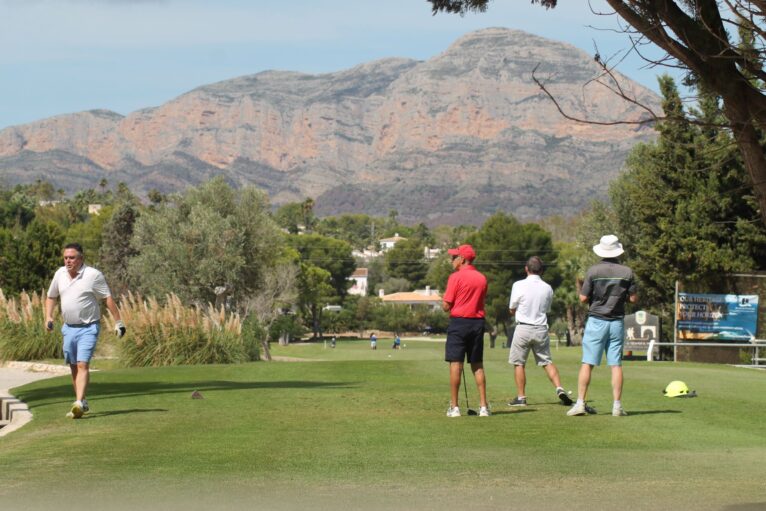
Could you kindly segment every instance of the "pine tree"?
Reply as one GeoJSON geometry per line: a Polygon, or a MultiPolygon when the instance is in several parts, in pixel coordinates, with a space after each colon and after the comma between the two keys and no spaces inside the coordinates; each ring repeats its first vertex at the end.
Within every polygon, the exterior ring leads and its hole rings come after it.
{"type": "Polygon", "coordinates": [[[628,158],[626,171],[610,188],[610,197],[619,224],[617,232],[626,244],[626,261],[640,278],[642,307],[664,307],[668,316],[672,305],[675,280],[700,283],[712,283],[720,280],[724,273],[762,269],[765,263],[761,255],[766,247],[766,230],[760,222],[757,203],[748,186],[741,186],[747,175],[730,133],[719,128],[722,116],[717,98],[702,91],[699,109],[693,115],[703,121],[702,125],[689,122],[674,81],[666,76],[659,78],[665,113],[672,121],[658,123],[656,128],[659,134],[657,142],[636,147],[628,158]]]}

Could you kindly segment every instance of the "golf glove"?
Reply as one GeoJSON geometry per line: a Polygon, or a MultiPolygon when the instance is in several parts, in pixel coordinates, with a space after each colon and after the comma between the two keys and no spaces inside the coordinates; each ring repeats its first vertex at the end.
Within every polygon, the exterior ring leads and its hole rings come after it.
{"type": "Polygon", "coordinates": [[[115,331],[116,335],[120,338],[124,336],[126,332],[126,327],[123,321],[121,320],[117,320],[115,324],[115,331]]]}

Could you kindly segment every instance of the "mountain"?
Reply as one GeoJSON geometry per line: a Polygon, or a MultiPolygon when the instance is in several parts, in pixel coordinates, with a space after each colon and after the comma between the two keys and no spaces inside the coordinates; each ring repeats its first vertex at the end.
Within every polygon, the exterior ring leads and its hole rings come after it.
{"type": "MultiPolygon", "coordinates": [[[[632,145],[654,138],[652,128],[629,124],[605,125],[578,123],[566,120],[531,80],[534,68],[567,114],[600,122],[639,120],[648,113],[595,81],[600,69],[591,56],[569,45],[515,30],[492,28],[471,33],[454,42],[445,52],[426,61],[392,58],[366,63],[344,71],[316,75],[284,71],[267,71],[199,87],[158,107],[144,109],[125,116],[102,109],[58,116],[0,131],[0,181],[10,184],[43,178],[68,191],[97,186],[100,179],[126,183],[141,196],[154,188],[167,194],[223,174],[234,185],[254,184],[267,190],[274,205],[314,197],[319,215],[355,212],[384,215],[394,208],[402,221],[428,223],[478,223],[497,210],[512,212],[518,219],[534,219],[554,214],[570,215],[579,211],[595,198],[604,197],[609,181],[617,175],[632,145]]],[[[656,108],[660,100],[650,91],[616,73],[621,88],[641,102],[656,108]]]]}

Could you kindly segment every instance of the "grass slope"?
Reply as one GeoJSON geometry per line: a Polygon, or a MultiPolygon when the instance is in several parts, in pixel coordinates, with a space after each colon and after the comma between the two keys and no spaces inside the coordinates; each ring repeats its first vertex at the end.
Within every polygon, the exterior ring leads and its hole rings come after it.
{"type": "MultiPolygon", "coordinates": [[[[448,398],[447,371],[441,343],[406,341],[407,349],[394,352],[384,340],[374,352],[365,341],[340,341],[334,350],[318,345],[274,347],[273,354],[312,361],[259,363],[231,366],[191,366],[156,369],[114,369],[93,374],[90,414],[77,422],[63,418],[72,399],[70,382],[65,377],[33,383],[15,391],[30,406],[36,418],[27,426],[0,440],[0,501],[28,509],[76,509],[80,498],[103,509],[456,509],[468,506],[472,509],[763,509],[766,505],[763,422],[766,382],[763,372],[723,366],[627,361],[624,404],[631,416],[612,418],[608,368],[595,370],[590,398],[600,415],[567,418],[542,370],[528,364],[528,408],[510,409],[504,404],[515,393],[506,350],[487,350],[488,392],[495,416],[444,418],[448,398]],[[684,380],[701,395],[695,399],[665,399],[660,391],[673,379],[684,380]],[[199,390],[205,399],[190,399],[193,390],[199,390]]],[[[566,386],[574,389],[580,350],[563,348],[553,352],[566,386]]],[[[475,388],[468,373],[471,405],[478,405],[475,388]]]]}

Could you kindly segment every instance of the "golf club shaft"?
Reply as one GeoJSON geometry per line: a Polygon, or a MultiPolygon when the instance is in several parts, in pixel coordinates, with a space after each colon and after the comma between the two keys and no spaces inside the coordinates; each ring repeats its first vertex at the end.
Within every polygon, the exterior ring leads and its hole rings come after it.
{"type": "Polygon", "coordinates": [[[463,382],[464,392],[466,404],[466,410],[470,410],[470,407],[468,402],[467,387],[464,369],[464,366],[461,366],[461,370],[463,382]]]}

